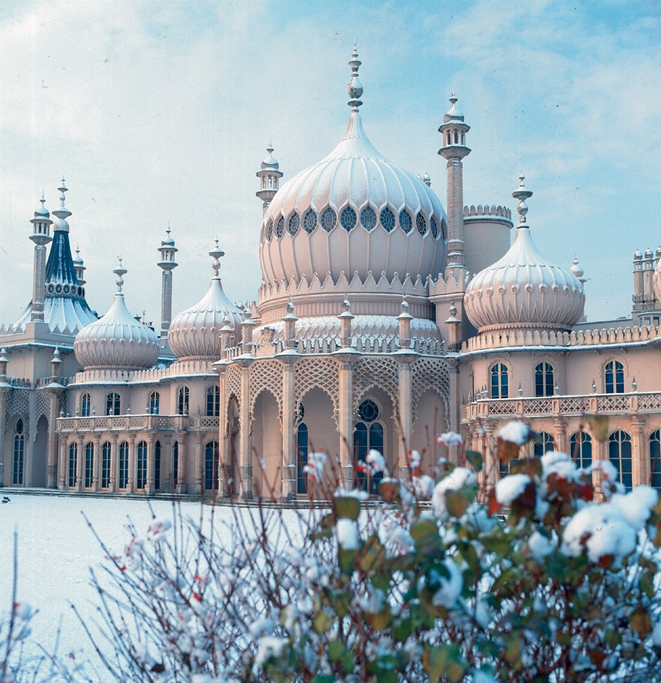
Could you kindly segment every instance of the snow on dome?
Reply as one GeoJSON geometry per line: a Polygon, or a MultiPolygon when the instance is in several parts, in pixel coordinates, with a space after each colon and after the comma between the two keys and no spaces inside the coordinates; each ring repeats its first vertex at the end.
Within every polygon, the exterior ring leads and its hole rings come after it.
{"type": "Polygon", "coordinates": [[[522,175],[520,187],[512,194],[519,202],[520,221],[512,246],[500,260],[477,274],[468,285],[465,297],[466,313],[479,332],[512,328],[535,328],[559,330],[569,330],[582,317],[585,301],[584,288],[579,279],[569,270],[549,263],[535,245],[526,222],[527,207],[524,201],[533,194],[525,189],[522,175]]]}
{"type": "Polygon", "coordinates": [[[102,369],[133,370],[150,368],[156,363],[159,353],[158,337],[153,330],[135,319],[127,309],[122,291],[123,276],[127,271],[122,267],[120,258],[120,266],[113,271],[117,276],[117,292],[109,310],[102,318],[83,327],[76,337],[74,343],[74,350],[77,361],[86,369],[102,369]]]}
{"type": "Polygon", "coordinates": [[[220,330],[226,325],[226,318],[235,333],[233,345],[240,342],[240,325],[244,317],[242,311],[228,299],[223,290],[219,275],[220,263],[219,258],[225,254],[218,247],[218,239],[215,248],[209,254],[213,259],[214,276],[211,280],[210,287],[201,301],[176,316],[171,323],[168,334],[170,348],[178,358],[197,358],[218,359],[220,355],[220,330]]]}
{"type": "Polygon", "coordinates": [[[260,239],[260,261],[264,283],[299,281],[304,276],[309,280],[316,274],[323,279],[328,272],[335,283],[343,272],[349,280],[357,273],[363,282],[371,272],[377,281],[383,271],[390,282],[396,272],[402,280],[408,272],[414,281],[419,274],[423,281],[430,275],[437,276],[445,262],[447,217],[439,199],[423,180],[389,161],[375,149],[365,134],[358,109],[363,89],[357,74],[359,62],[355,48],[351,64],[352,79],[348,89],[352,110],[347,128],[341,142],[325,159],[295,175],[278,190],[264,215],[260,239]]]}

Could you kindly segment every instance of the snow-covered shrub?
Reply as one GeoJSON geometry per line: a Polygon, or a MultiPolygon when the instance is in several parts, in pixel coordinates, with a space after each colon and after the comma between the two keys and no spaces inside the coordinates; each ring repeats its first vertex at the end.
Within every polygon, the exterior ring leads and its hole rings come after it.
{"type": "MultiPolygon", "coordinates": [[[[233,525],[221,535],[208,519],[154,523],[143,536],[134,529],[124,552],[109,555],[104,574],[95,576],[109,649],[99,645],[107,669],[117,681],[299,681],[309,683],[426,681],[490,683],[497,681],[661,681],[661,616],[660,589],[661,504],[657,492],[645,486],[625,494],[609,469],[597,462],[602,492],[594,492],[591,471],[582,471],[567,454],[549,453],[540,458],[522,458],[521,449],[535,434],[527,426],[510,425],[499,434],[499,452],[513,470],[488,492],[487,504],[478,503],[478,480],[483,454],[464,452],[458,465],[444,460],[424,473],[420,453],[410,452],[411,479],[390,479],[381,458],[371,453],[368,466],[384,473],[377,497],[340,488],[324,490],[327,478],[315,477],[316,499],[325,492],[330,508],[298,511],[267,507],[235,508],[233,525]]],[[[445,444],[459,445],[451,435],[443,435],[445,444]]]]}

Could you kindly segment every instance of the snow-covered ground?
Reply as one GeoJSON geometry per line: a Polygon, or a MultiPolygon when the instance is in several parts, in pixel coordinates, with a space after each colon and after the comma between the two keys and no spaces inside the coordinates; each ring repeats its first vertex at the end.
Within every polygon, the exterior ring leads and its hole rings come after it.
{"type": "MultiPolygon", "coordinates": [[[[130,537],[126,527],[129,517],[141,534],[146,531],[153,514],[158,518],[172,518],[172,502],[158,500],[149,502],[140,500],[19,494],[9,493],[10,502],[0,505],[0,621],[7,617],[11,600],[13,540],[14,529],[18,534],[18,560],[19,566],[18,599],[39,610],[32,623],[34,640],[52,652],[60,619],[62,626],[58,653],[64,655],[73,651],[80,655],[92,649],[70,605],[74,603],[85,619],[92,619],[96,595],[91,586],[89,568],[102,562],[104,554],[82,515],[83,511],[110,550],[121,552],[130,537]]],[[[200,502],[182,502],[182,515],[199,518],[200,502]]],[[[216,507],[217,520],[230,519],[232,512],[230,508],[216,507]]]]}

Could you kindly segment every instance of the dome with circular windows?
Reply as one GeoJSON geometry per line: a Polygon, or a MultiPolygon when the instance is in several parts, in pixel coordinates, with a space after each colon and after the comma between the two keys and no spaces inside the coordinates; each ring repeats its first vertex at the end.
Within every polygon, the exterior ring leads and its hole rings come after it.
{"type": "Polygon", "coordinates": [[[512,195],[519,201],[520,222],[512,246],[500,260],[477,274],[468,285],[464,301],[466,313],[472,324],[481,332],[505,330],[514,328],[567,331],[580,320],[584,310],[585,296],[583,285],[577,276],[569,270],[550,263],[540,252],[533,241],[526,221],[527,207],[525,201],[533,194],[523,186],[523,175],[520,186],[512,195]]]}
{"type": "Polygon", "coordinates": [[[127,309],[122,291],[123,277],[127,272],[119,260],[121,265],[113,271],[117,276],[117,291],[113,303],[108,311],[102,318],[83,327],[77,335],[74,342],[75,357],[85,370],[94,370],[109,369],[125,371],[151,368],[157,362],[160,349],[158,337],[152,329],[134,318],[127,309]]]}
{"type": "Polygon", "coordinates": [[[220,264],[219,260],[225,253],[218,248],[218,240],[215,248],[209,254],[213,259],[214,276],[211,281],[209,289],[200,302],[175,316],[170,325],[168,336],[170,348],[179,359],[218,359],[220,355],[220,330],[228,323],[234,331],[234,338],[232,345],[240,343],[241,331],[240,325],[244,317],[241,309],[230,301],[224,292],[219,274],[220,264]]]}
{"type": "Polygon", "coordinates": [[[264,283],[277,285],[311,279],[316,275],[323,281],[328,275],[336,283],[342,274],[350,281],[356,274],[364,282],[370,274],[378,281],[384,272],[390,282],[397,276],[402,281],[408,273],[412,281],[438,275],[445,263],[447,218],[440,200],[422,179],[390,162],[374,148],[364,132],[358,108],[363,90],[358,79],[359,62],[355,48],[351,62],[352,79],[348,89],[352,110],[345,134],[338,146],[323,160],[293,177],[280,188],[264,214],[260,242],[260,260],[264,283]]]}

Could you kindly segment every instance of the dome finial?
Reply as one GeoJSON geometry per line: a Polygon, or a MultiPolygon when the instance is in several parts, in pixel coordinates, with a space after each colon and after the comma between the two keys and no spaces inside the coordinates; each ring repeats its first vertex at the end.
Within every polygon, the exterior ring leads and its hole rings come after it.
{"type": "Polygon", "coordinates": [[[363,85],[360,83],[358,71],[362,62],[358,58],[355,39],[354,40],[354,45],[351,59],[348,63],[351,68],[351,80],[347,87],[347,92],[350,98],[348,104],[352,109],[353,112],[357,112],[359,108],[363,103],[360,99],[363,93],[363,85]]]}
{"type": "Polygon", "coordinates": [[[518,228],[527,228],[526,221],[526,215],[528,211],[528,208],[525,200],[529,198],[533,195],[533,192],[526,189],[524,183],[525,176],[522,171],[519,175],[520,185],[511,195],[520,202],[517,207],[517,211],[519,215],[519,224],[518,228]]]}
{"type": "Polygon", "coordinates": [[[118,258],[119,265],[113,271],[117,276],[116,282],[117,288],[117,294],[121,294],[124,282],[123,277],[128,271],[123,265],[123,260],[120,256],[118,258]]]}
{"type": "Polygon", "coordinates": [[[214,271],[214,278],[219,278],[219,271],[221,266],[220,262],[220,258],[226,254],[219,247],[219,241],[216,237],[215,242],[215,248],[210,251],[209,254],[213,259],[212,267],[214,271]]]}

